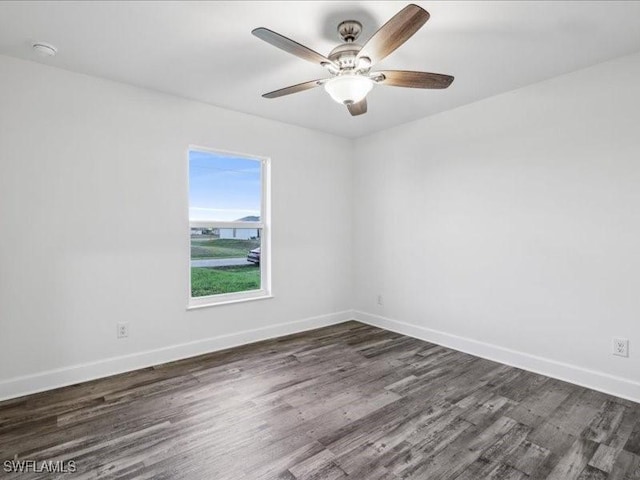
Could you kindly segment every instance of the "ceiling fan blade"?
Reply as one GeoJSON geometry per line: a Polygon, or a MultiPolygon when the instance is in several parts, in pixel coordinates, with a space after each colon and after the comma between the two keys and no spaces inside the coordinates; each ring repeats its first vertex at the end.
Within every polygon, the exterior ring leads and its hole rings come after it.
{"type": "Polygon", "coordinates": [[[372,78],[381,74],[385,77],[377,81],[378,84],[384,85],[404,87],[414,88],[435,89],[444,89],[450,86],[455,77],[449,75],[425,72],[393,70],[383,70],[372,74],[372,78]]]}
{"type": "Polygon", "coordinates": [[[369,58],[371,64],[376,64],[398,48],[426,23],[430,16],[429,12],[414,4],[410,4],[403,9],[382,26],[365,44],[358,55],[359,59],[365,57],[369,58]]]}
{"type": "Polygon", "coordinates": [[[322,79],[323,80],[316,80],[302,83],[287,87],[267,93],[262,95],[262,97],[271,99],[272,98],[276,98],[287,95],[311,89],[322,85],[326,80],[322,79]]]}
{"type": "Polygon", "coordinates": [[[359,102],[350,104],[347,105],[347,107],[352,116],[356,116],[361,115],[367,112],[367,102],[366,98],[359,102]]]}
{"type": "Polygon", "coordinates": [[[324,65],[328,64],[337,67],[331,60],[303,45],[266,28],[261,27],[253,30],[252,34],[268,43],[289,53],[316,64],[324,65]]]}

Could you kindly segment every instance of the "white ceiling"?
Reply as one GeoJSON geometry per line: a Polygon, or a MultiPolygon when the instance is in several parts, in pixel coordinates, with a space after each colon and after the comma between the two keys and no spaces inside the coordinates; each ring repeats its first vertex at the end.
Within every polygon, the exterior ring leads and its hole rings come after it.
{"type": "Polygon", "coordinates": [[[380,64],[380,68],[430,71],[455,75],[456,79],[448,90],[421,90],[376,86],[369,96],[369,111],[365,116],[351,117],[344,107],[332,101],[321,87],[271,101],[260,97],[261,93],[326,76],[324,69],[279,50],[251,35],[252,28],[265,26],[326,55],[339,41],[335,29],[340,20],[353,18],[364,23],[364,40],[409,2],[392,1],[382,2],[238,2],[114,2],[0,2],[0,53],[165,92],[273,119],[349,137],[361,136],[640,50],[640,2],[586,1],[452,1],[416,2],[431,13],[431,18],[422,29],[380,64]],[[55,58],[40,58],[29,48],[34,41],[50,42],[60,50],[55,58]]]}

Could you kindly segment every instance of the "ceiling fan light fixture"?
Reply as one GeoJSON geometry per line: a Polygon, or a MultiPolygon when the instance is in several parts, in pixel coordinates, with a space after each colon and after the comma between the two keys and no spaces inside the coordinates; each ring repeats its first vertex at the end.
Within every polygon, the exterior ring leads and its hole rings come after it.
{"type": "Polygon", "coordinates": [[[305,82],[263,94],[264,98],[276,98],[311,89],[323,85],[333,100],[346,106],[349,113],[355,117],[366,113],[368,108],[366,97],[375,84],[398,87],[426,89],[445,89],[454,81],[454,76],[427,72],[399,70],[387,70],[371,72],[371,68],[397,49],[422,27],[430,17],[429,13],[418,5],[409,4],[396,14],[371,36],[362,46],[355,43],[362,30],[362,25],[356,20],[347,20],[339,24],[338,31],[343,43],[331,50],[327,57],[297,42],[264,27],[253,29],[252,34],[264,41],[286,52],[326,68],[332,77],[305,82]]]}
{"type": "Polygon", "coordinates": [[[346,105],[359,102],[365,98],[368,93],[373,89],[373,82],[370,78],[360,75],[352,75],[348,74],[338,76],[331,79],[323,86],[332,99],[338,103],[346,105]]]}

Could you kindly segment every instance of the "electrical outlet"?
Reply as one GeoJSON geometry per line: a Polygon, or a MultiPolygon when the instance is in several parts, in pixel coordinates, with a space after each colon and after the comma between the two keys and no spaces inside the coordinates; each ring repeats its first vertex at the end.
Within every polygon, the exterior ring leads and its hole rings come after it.
{"type": "Polygon", "coordinates": [[[383,296],[380,294],[378,294],[377,297],[377,303],[379,306],[383,306],[384,302],[383,301],[383,296]]]}
{"type": "Polygon", "coordinates": [[[613,355],[624,357],[629,357],[628,347],[629,349],[629,343],[628,339],[618,338],[613,338],[613,355]]]}
{"type": "Polygon", "coordinates": [[[122,338],[127,338],[129,335],[129,323],[127,322],[120,322],[118,323],[117,324],[117,338],[121,339],[122,338]]]}

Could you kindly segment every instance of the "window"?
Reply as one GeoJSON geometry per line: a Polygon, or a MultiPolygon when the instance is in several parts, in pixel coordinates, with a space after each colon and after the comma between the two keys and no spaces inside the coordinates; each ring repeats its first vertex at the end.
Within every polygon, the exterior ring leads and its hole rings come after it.
{"type": "Polygon", "coordinates": [[[196,307],[266,297],[270,296],[268,201],[268,159],[192,147],[189,151],[190,284],[189,307],[196,307]]]}

